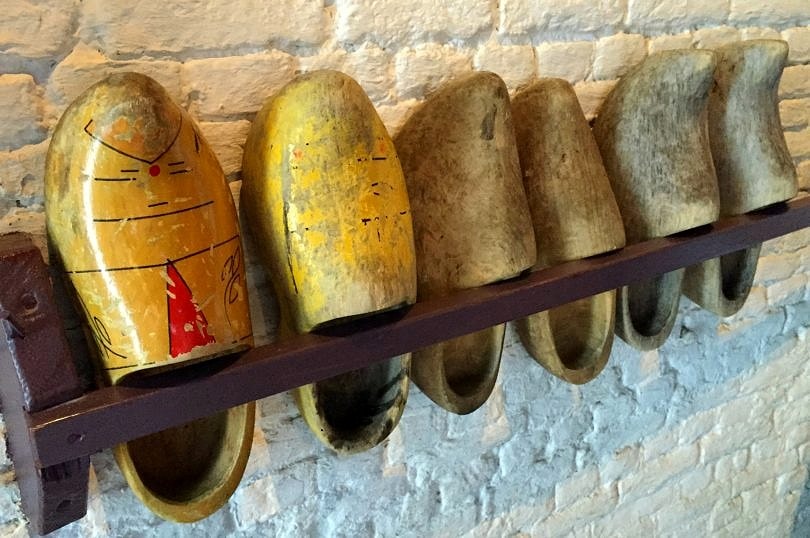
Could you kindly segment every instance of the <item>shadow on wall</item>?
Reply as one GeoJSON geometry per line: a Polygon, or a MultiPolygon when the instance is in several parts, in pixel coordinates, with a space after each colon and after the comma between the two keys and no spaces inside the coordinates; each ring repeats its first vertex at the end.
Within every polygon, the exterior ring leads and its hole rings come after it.
{"type": "Polygon", "coordinates": [[[810,535],[810,477],[806,482],[797,507],[792,530],[791,538],[804,538],[810,535]]]}

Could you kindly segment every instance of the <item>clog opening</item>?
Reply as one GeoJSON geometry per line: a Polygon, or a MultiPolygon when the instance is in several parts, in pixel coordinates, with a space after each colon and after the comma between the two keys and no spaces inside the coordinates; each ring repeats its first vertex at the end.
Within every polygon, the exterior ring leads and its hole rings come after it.
{"type": "Polygon", "coordinates": [[[483,386],[491,385],[492,379],[498,368],[502,342],[503,326],[499,325],[440,343],[446,381],[449,388],[458,396],[463,398],[472,396],[478,393],[483,386]]]}
{"type": "Polygon", "coordinates": [[[549,317],[553,342],[558,356],[565,367],[571,370],[578,370],[590,367],[602,358],[603,347],[609,331],[613,331],[612,318],[612,310],[615,304],[611,299],[611,291],[594,296],[581,299],[549,310],[549,317]]]}
{"type": "MultiPolygon", "coordinates": [[[[238,463],[245,433],[246,405],[235,408],[131,441],[127,445],[127,453],[138,478],[148,493],[158,498],[160,502],[181,505],[194,502],[216,491],[228,481],[238,463]]],[[[168,515],[173,519],[182,519],[182,515],[175,517],[168,515]]],[[[149,500],[143,501],[149,506],[149,500]]]]}
{"type": "Polygon", "coordinates": [[[675,271],[644,280],[629,286],[628,291],[628,303],[631,320],[636,331],[644,337],[654,337],[666,329],[672,310],[673,304],[680,300],[682,278],[679,271],[675,271]]]}
{"type": "Polygon", "coordinates": [[[720,261],[722,280],[721,287],[723,295],[728,301],[735,301],[743,298],[747,296],[751,287],[756,269],[759,252],[759,247],[755,247],[734,252],[720,257],[720,261]]]}
{"type": "Polygon", "coordinates": [[[314,392],[318,413],[324,420],[330,431],[324,432],[337,449],[343,443],[364,442],[373,431],[381,431],[380,438],[385,438],[396,425],[395,419],[389,415],[389,411],[401,396],[400,391],[403,378],[407,373],[403,367],[402,357],[394,357],[377,363],[368,367],[342,374],[315,384],[314,392]],[[389,422],[381,425],[382,420],[389,422]]]}

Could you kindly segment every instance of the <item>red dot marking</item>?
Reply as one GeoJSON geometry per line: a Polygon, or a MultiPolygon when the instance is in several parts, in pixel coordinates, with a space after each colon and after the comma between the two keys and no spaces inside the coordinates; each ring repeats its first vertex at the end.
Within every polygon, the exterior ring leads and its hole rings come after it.
{"type": "Polygon", "coordinates": [[[149,172],[150,176],[154,177],[160,174],[160,166],[158,165],[153,165],[149,168],[149,172]]]}

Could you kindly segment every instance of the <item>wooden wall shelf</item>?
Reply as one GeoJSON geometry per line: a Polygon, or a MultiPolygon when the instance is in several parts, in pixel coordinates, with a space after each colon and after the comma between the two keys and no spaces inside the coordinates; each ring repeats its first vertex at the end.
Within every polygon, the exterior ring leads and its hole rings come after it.
{"type": "MultiPolygon", "coordinates": [[[[513,280],[470,290],[418,304],[402,312],[326,333],[305,335],[284,342],[260,346],[240,356],[225,357],[124,385],[99,389],[72,400],[42,410],[24,413],[25,431],[12,432],[8,423],[9,433],[28,440],[33,463],[40,470],[80,459],[100,450],[235,406],[369,365],[374,362],[614,288],[716,257],[810,226],[810,197],[806,196],[761,211],[720,220],[714,224],[674,236],[632,245],[616,252],[531,273],[513,280]]],[[[0,361],[8,360],[2,349],[0,344],[0,361]]]]}

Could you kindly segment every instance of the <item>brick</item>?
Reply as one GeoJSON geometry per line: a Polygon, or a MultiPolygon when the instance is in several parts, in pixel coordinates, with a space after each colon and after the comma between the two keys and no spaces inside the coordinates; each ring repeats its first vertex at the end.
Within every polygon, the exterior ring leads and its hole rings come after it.
{"type": "MultiPolygon", "coordinates": [[[[654,519],[648,515],[641,515],[635,511],[635,505],[619,505],[613,512],[595,521],[594,530],[592,536],[596,538],[607,537],[625,537],[640,538],[656,536],[658,530],[654,519]]],[[[662,507],[667,503],[659,496],[653,500],[660,502],[662,507]]],[[[540,533],[531,536],[546,536],[540,533]]]]}
{"type": "Polygon", "coordinates": [[[459,75],[472,69],[471,55],[467,52],[448,45],[442,45],[432,43],[412,48],[406,48],[397,53],[395,59],[396,81],[397,94],[402,98],[421,98],[459,75]]]}
{"type": "Polygon", "coordinates": [[[778,305],[789,304],[800,299],[806,290],[808,283],[808,274],[800,273],[794,275],[789,278],[782,281],[775,282],[767,287],[766,291],[768,299],[769,305],[778,305]]]}
{"type": "Polygon", "coordinates": [[[712,430],[717,425],[718,419],[718,414],[716,409],[705,410],[698,412],[690,416],[689,419],[681,423],[678,428],[678,438],[680,444],[692,444],[712,430]]]}
{"type": "Polygon", "coordinates": [[[600,465],[600,480],[603,485],[613,482],[639,470],[641,459],[641,449],[640,445],[630,445],[620,449],[604,462],[600,465]]]}
{"type": "Polygon", "coordinates": [[[779,92],[780,98],[789,98],[810,97],[810,65],[798,65],[796,66],[789,66],[784,69],[779,86],[779,92]]]}
{"type": "Polygon", "coordinates": [[[800,492],[805,484],[807,476],[807,470],[804,465],[800,465],[799,467],[788,473],[779,476],[776,481],[775,493],[778,499],[786,496],[790,493],[800,492]]]}
{"type": "MultiPolygon", "coordinates": [[[[798,130],[804,129],[810,126],[810,98],[802,98],[800,99],[784,99],[779,102],[779,107],[780,117],[783,128],[787,129],[798,130]]],[[[806,133],[806,136],[810,137],[810,133],[806,133]]]]}
{"type": "Polygon", "coordinates": [[[474,57],[474,66],[477,70],[490,71],[498,74],[504,81],[509,89],[513,90],[530,82],[536,74],[536,65],[533,48],[528,45],[503,46],[491,41],[478,49],[474,57]]]}
{"type": "Polygon", "coordinates": [[[393,102],[394,98],[393,86],[394,82],[393,55],[388,51],[376,45],[367,43],[350,51],[341,48],[335,43],[331,43],[329,47],[324,50],[319,51],[317,55],[299,58],[299,72],[309,72],[320,69],[330,69],[342,71],[356,80],[363,88],[371,100],[377,105],[393,102]]]}
{"type": "Polygon", "coordinates": [[[810,27],[798,27],[786,30],[782,32],[782,36],[789,46],[789,51],[788,62],[794,64],[806,63],[810,62],[810,27]]]}
{"type": "Polygon", "coordinates": [[[731,0],[730,4],[731,10],[729,18],[730,22],[741,26],[750,25],[781,26],[783,27],[792,23],[798,23],[807,24],[810,20],[810,11],[805,0],[779,0],[773,3],[756,0],[731,0]]]}
{"type": "Polygon", "coordinates": [[[778,456],[784,449],[783,439],[779,437],[773,436],[754,441],[750,447],[750,454],[751,460],[755,462],[759,460],[767,460],[778,456]]]}
{"type": "Polygon", "coordinates": [[[200,122],[199,125],[204,137],[209,143],[217,156],[227,178],[235,178],[241,169],[243,149],[251,124],[247,119],[233,122],[200,122]]]}
{"type": "Polygon", "coordinates": [[[1,535],[7,538],[28,538],[30,534],[24,521],[18,521],[18,522],[11,524],[4,525],[0,526],[0,535],[1,535]]]}
{"type": "Polygon", "coordinates": [[[643,441],[642,448],[642,465],[645,465],[645,462],[653,460],[666,454],[674,450],[679,445],[679,436],[680,432],[678,428],[668,428],[660,431],[654,436],[643,441]]]}
{"type": "Polygon", "coordinates": [[[797,171],[799,188],[803,190],[810,190],[810,159],[805,161],[801,162],[797,165],[797,171]]]}
{"type": "Polygon", "coordinates": [[[799,465],[798,456],[796,451],[792,451],[787,453],[782,453],[774,458],[762,459],[757,459],[751,458],[750,464],[731,476],[732,491],[736,493],[740,493],[775,478],[780,475],[794,471],[799,465]]]}
{"type": "Polygon", "coordinates": [[[395,0],[334,0],[337,11],[335,30],[338,41],[354,44],[370,41],[382,45],[413,45],[420,42],[432,40],[445,42],[456,39],[468,39],[483,31],[491,29],[492,19],[490,4],[487,0],[452,0],[448,2],[438,2],[431,0],[413,0],[404,7],[402,3],[395,0]]]}
{"type": "MultiPolygon", "coordinates": [[[[708,487],[713,478],[713,469],[711,465],[696,468],[688,471],[679,477],[677,486],[681,497],[690,500],[700,499],[704,494],[705,489],[708,487]]],[[[710,506],[711,500],[705,505],[710,506]]],[[[674,506],[672,512],[677,512],[674,506]]],[[[694,509],[689,512],[695,513],[694,509]]]]}
{"type": "Polygon", "coordinates": [[[502,385],[500,383],[496,383],[484,407],[486,414],[485,424],[480,439],[483,446],[497,446],[508,440],[512,433],[512,429],[506,414],[506,410],[502,385]]]}
{"type": "Polygon", "coordinates": [[[805,129],[807,130],[792,132],[794,131],[785,132],[785,139],[787,143],[788,149],[791,155],[795,159],[805,159],[810,158],[810,129],[805,129]]]}
{"type": "Polygon", "coordinates": [[[642,61],[647,53],[646,41],[643,36],[636,34],[625,34],[622,33],[600,39],[596,44],[595,56],[593,66],[593,79],[598,80],[605,80],[618,78],[622,76],[631,68],[642,61]]]}
{"type": "MultiPolygon", "coordinates": [[[[715,506],[711,514],[710,527],[712,530],[716,531],[739,519],[743,516],[743,502],[741,497],[738,495],[730,499],[719,501],[715,506]]],[[[733,537],[733,534],[728,535],[733,537]]]]}
{"type": "Polygon", "coordinates": [[[394,136],[404,124],[413,112],[419,105],[421,101],[414,99],[405,99],[391,105],[381,105],[377,107],[377,111],[391,136],[394,136]]]}
{"type": "Polygon", "coordinates": [[[7,152],[0,152],[0,214],[5,213],[9,208],[14,207],[42,206],[43,202],[44,188],[43,180],[48,141],[44,141],[35,145],[28,145],[18,150],[7,152]]]}
{"type": "Polygon", "coordinates": [[[555,485],[555,509],[560,512],[580,499],[586,497],[598,487],[599,483],[599,475],[598,470],[595,466],[591,466],[555,485]]]}
{"type": "Polygon", "coordinates": [[[727,26],[712,28],[702,28],[695,31],[693,35],[693,43],[697,48],[708,49],[714,49],[740,40],[739,30],[735,28],[727,26]]]}
{"type": "Polygon", "coordinates": [[[740,29],[740,36],[741,40],[768,39],[782,39],[781,34],[776,30],[772,28],[762,27],[747,27],[740,29]]]}
{"type": "Polygon", "coordinates": [[[0,116],[2,120],[0,124],[0,150],[16,149],[28,144],[35,144],[45,139],[47,132],[43,124],[43,104],[39,89],[31,76],[26,74],[6,74],[0,76],[0,116]]]}
{"type": "Polygon", "coordinates": [[[589,120],[595,117],[604,100],[615,85],[616,81],[597,81],[593,82],[586,82],[575,84],[574,89],[584,113],[589,120]]]}
{"type": "Polygon", "coordinates": [[[627,9],[626,24],[627,28],[633,31],[645,33],[666,31],[672,29],[687,29],[698,26],[714,26],[722,24],[728,16],[729,12],[728,4],[724,2],[691,2],[687,0],[629,0],[627,9]]]}
{"type": "Polygon", "coordinates": [[[671,50],[691,48],[693,40],[692,34],[688,32],[671,35],[662,35],[650,38],[648,42],[648,50],[649,54],[667,50],[671,50]]]}
{"type": "Polygon", "coordinates": [[[591,490],[589,495],[579,498],[570,505],[562,509],[558,508],[547,518],[536,523],[530,530],[529,535],[534,536],[561,536],[578,535],[575,531],[584,527],[586,522],[611,513],[618,501],[618,495],[614,486],[604,486],[591,490]]]}
{"type": "Polygon", "coordinates": [[[659,489],[667,482],[698,463],[699,452],[696,444],[678,447],[666,454],[642,464],[640,471],[618,481],[621,499],[632,500],[637,499],[659,489]]]}
{"type": "Polygon", "coordinates": [[[161,60],[135,60],[111,61],[95,49],[80,43],[63,61],[56,66],[47,83],[46,95],[49,101],[56,105],[58,115],[86,89],[114,72],[133,71],[149,76],[161,84],[170,96],[180,103],[184,99],[181,90],[180,72],[181,64],[177,62],[161,60]]]}
{"type": "Polygon", "coordinates": [[[78,33],[83,42],[97,44],[108,57],[135,56],[159,53],[199,55],[200,51],[272,46],[289,44],[318,45],[325,39],[324,24],[324,11],[321,3],[307,0],[288,0],[270,3],[259,0],[244,0],[237,8],[231,0],[216,0],[187,2],[183,0],[167,0],[151,3],[139,3],[135,11],[131,3],[112,3],[101,0],[84,0],[78,33]]]}
{"type": "Polygon", "coordinates": [[[538,73],[541,77],[561,78],[573,83],[583,81],[590,75],[594,52],[594,43],[589,41],[574,41],[570,42],[560,42],[542,43],[536,49],[536,53],[538,73]]]}
{"type": "Polygon", "coordinates": [[[235,115],[256,113],[270,97],[293,78],[295,69],[293,57],[283,52],[273,51],[269,53],[254,54],[236,57],[214,58],[190,61],[184,64],[182,72],[185,93],[191,95],[190,112],[203,119],[220,119],[235,115]]]}
{"type": "Polygon", "coordinates": [[[0,17],[0,51],[28,58],[44,58],[58,55],[71,39],[71,25],[78,6],[75,2],[66,2],[59,0],[43,0],[39,1],[17,0],[4,3],[2,17],[0,17]]]}
{"type": "Polygon", "coordinates": [[[800,267],[801,258],[797,253],[787,253],[779,255],[771,254],[761,256],[758,261],[757,268],[758,276],[757,274],[758,281],[767,282],[786,279],[793,275],[800,267]]]}
{"type": "Polygon", "coordinates": [[[698,444],[700,447],[702,461],[709,462],[748,446],[755,439],[764,437],[766,434],[761,425],[758,429],[763,431],[754,431],[750,430],[743,425],[739,425],[734,427],[718,428],[713,430],[698,440],[698,444]]]}
{"type": "Polygon", "coordinates": [[[500,0],[499,5],[499,31],[503,34],[520,35],[538,31],[556,34],[563,32],[570,33],[608,33],[621,24],[623,13],[623,2],[619,0],[603,0],[597,3],[587,0],[567,0],[563,2],[554,0],[500,0]]]}
{"type": "Polygon", "coordinates": [[[239,530],[246,530],[258,523],[266,521],[278,512],[279,506],[276,496],[272,475],[257,479],[249,485],[241,485],[234,494],[233,501],[237,523],[239,530]]]}

